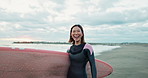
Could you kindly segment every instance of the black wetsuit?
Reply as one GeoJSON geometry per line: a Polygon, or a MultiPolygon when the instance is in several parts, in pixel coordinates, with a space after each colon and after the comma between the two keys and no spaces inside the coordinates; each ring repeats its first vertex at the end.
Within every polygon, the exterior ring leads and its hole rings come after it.
{"type": "Polygon", "coordinates": [[[87,78],[86,69],[86,65],[88,61],[90,62],[92,77],[92,78],[96,78],[96,68],[95,64],[94,53],[89,51],[91,50],[86,48],[84,50],[84,46],[87,44],[81,44],[79,45],[72,45],[68,51],[67,52],[69,53],[70,63],[69,72],[68,70],[67,78],[87,78]]]}

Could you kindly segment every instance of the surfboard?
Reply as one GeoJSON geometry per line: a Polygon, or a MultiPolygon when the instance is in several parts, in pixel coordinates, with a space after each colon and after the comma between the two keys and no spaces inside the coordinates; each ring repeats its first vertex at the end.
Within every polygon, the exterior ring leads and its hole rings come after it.
{"type": "MultiPolygon", "coordinates": [[[[68,53],[64,52],[52,51],[48,50],[32,49],[15,48],[7,47],[0,47],[0,78],[66,78],[67,73],[69,65],[70,64],[69,57],[68,53]]],[[[96,63],[97,73],[97,78],[101,78],[105,77],[109,75],[113,72],[113,70],[112,66],[107,63],[97,59],[95,59],[96,63]]],[[[91,75],[89,63],[88,63],[86,67],[86,69],[88,74],[88,78],[91,78],[91,75]]]]}

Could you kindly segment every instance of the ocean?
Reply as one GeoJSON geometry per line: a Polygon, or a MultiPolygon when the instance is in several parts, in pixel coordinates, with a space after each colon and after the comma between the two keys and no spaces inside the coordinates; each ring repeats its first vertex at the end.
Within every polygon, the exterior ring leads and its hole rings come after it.
{"type": "MultiPolygon", "coordinates": [[[[6,47],[19,48],[23,49],[28,48],[35,49],[50,50],[55,51],[66,52],[67,50],[71,45],[69,44],[13,44],[12,42],[8,42],[7,40],[7,42],[1,41],[0,43],[0,47],[6,47]]],[[[92,45],[95,55],[95,56],[100,55],[101,55],[101,52],[103,52],[117,48],[120,48],[120,46],[115,46],[101,45],[92,45]]]]}

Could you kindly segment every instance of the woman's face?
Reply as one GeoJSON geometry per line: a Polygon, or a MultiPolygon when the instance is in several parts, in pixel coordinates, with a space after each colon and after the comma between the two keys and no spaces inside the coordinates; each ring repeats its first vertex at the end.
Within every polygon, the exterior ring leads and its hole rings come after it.
{"type": "Polygon", "coordinates": [[[81,43],[81,39],[83,35],[82,31],[81,30],[78,26],[77,26],[73,28],[71,34],[72,38],[74,39],[75,43],[79,43],[77,42],[81,43]]]}

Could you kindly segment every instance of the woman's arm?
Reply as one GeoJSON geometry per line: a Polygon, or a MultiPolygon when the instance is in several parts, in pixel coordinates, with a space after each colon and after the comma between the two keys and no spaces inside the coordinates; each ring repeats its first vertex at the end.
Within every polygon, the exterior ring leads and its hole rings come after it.
{"type": "Polygon", "coordinates": [[[69,50],[68,48],[67,53],[70,53],[70,49],[69,50]]]}
{"type": "Polygon", "coordinates": [[[97,73],[95,61],[94,52],[91,53],[89,49],[85,49],[87,56],[88,57],[91,68],[92,78],[97,78],[97,73]]]}

